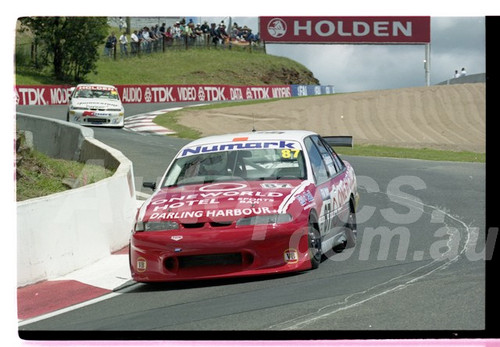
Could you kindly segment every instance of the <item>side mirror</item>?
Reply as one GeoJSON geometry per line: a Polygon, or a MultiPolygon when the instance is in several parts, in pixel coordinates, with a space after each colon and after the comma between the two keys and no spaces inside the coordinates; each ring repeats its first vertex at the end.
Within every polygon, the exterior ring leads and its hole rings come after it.
{"type": "Polygon", "coordinates": [[[143,182],[143,187],[145,188],[149,188],[153,190],[153,191],[156,190],[156,182],[143,182]]]}

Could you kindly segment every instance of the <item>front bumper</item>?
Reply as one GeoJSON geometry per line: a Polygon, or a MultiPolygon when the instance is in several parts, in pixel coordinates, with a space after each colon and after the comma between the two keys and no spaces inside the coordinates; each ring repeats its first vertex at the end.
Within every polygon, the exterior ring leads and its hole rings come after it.
{"type": "Polygon", "coordinates": [[[308,246],[307,227],[301,226],[291,223],[282,225],[266,226],[250,226],[233,228],[205,228],[201,230],[192,231],[188,230],[178,231],[146,232],[138,232],[132,235],[130,247],[130,267],[133,280],[140,282],[159,282],[261,275],[306,270],[311,268],[308,246]]]}
{"type": "Polygon", "coordinates": [[[69,110],[69,114],[68,118],[70,122],[75,123],[82,125],[97,126],[124,127],[124,111],[103,111],[81,110],[69,110]]]}

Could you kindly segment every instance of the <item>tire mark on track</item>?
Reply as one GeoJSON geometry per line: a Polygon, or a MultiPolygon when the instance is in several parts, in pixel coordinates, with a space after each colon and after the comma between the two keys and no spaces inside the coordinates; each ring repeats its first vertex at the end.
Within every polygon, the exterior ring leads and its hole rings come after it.
{"type": "MultiPolygon", "coordinates": [[[[347,296],[343,301],[330,304],[322,307],[313,312],[276,324],[269,326],[266,330],[289,330],[306,329],[319,320],[327,318],[339,312],[351,309],[359,306],[379,297],[402,290],[438,271],[443,270],[459,260],[471,245],[471,236],[474,232],[471,227],[456,217],[438,207],[422,203],[422,202],[405,197],[382,192],[380,193],[398,199],[402,199],[408,202],[420,205],[415,207],[420,209],[424,212],[425,207],[432,209],[431,216],[436,212],[443,215],[460,224],[464,228],[466,239],[457,255],[449,259],[436,259],[405,274],[397,276],[385,282],[378,284],[367,289],[347,296]]],[[[449,238],[447,243],[450,251],[452,250],[453,234],[448,232],[449,238]]],[[[451,229],[447,223],[444,223],[449,232],[451,229]]]]}

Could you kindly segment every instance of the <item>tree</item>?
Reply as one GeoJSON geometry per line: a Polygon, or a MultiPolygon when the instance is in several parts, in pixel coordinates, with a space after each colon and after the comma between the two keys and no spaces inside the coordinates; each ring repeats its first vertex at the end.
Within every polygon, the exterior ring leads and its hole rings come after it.
{"type": "Polygon", "coordinates": [[[98,48],[105,38],[109,28],[106,17],[24,17],[19,19],[23,28],[28,28],[34,36],[34,39],[41,44],[41,49],[48,58],[43,60],[47,66],[52,64],[54,76],[60,80],[65,80],[72,79],[77,82],[82,81],[88,73],[96,70],[96,63],[99,57],[98,48]]]}

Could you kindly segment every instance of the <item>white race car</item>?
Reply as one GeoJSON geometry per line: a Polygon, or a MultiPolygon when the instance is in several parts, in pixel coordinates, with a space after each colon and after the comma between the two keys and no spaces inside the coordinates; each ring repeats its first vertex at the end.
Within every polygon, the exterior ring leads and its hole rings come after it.
{"type": "Polygon", "coordinates": [[[69,99],[69,106],[67,114],[67,121],[81,125],[98,126],[108,126],[120,128],[124,126],[124,109],[119,96],[117,88],[111,85],[93,84],[81,84],[72,89],[69,99]]]}

